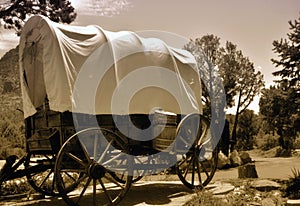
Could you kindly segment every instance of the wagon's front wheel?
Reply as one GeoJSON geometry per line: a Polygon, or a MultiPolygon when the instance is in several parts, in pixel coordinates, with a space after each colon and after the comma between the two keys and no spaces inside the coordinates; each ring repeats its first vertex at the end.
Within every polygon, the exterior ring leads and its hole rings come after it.
{"type": "Polygon", "coordinates": [[[211,181],[213,177],[217,167],[218,157],[218,152],[219,152],[217,144],[213,142],[214,140],[211,135],[209,129],[209,123],[208,119],[198,114],[192,114],[185,117],[181,122],[178,127],[177,132],[177,136],[181,142],[179,142],[180,146],[183,147],[189,148],[188,152],[181,154],[179,160],[176,165],[176,171],[179,178],[185,186],[191,189],[201,189],[205,186],[211,181]]]}
{"type": "Polygon", "coordinates": [[[79,132],[69,138],[62,147],[58,155],[55,165],[55,174],[57,182],[57,188],[64,201],[69,205],[115,205],[119,203],[125,195],[131,185],[132,177],[128,171],[130,160],[128,165],[123,164],[119,165],[120,161],[126,156],[126,144],[114,133],[108,130],[97,128],[91,128],[79,132]],[[124,183],[121,183],[114,179],[114,175],[119,172],[127,174],[124,178],[124,183]],[[73,192],[67,193],[66,191],[70,185],[74,185],[75,181],[78,186],[73,192]],[[74,178],[80,176],[78,179],[74,178]]]}
{"type": "Polygon", "coordinates": [[[216,170],[217,166],[218,155],[217,148],[208,159],[202,160],[199,159],[199,153],[190,153],[182,156],[182,159],[178,162],[176,167],[177,175],[184,185],[191,189],[203,189],[212,179],[216,170]]]}

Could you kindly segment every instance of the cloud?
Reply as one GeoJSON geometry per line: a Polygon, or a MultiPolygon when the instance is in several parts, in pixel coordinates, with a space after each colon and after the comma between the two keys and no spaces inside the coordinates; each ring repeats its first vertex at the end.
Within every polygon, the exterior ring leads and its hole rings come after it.
{"type": "Polygon", "coordinates": [[[126,11],[133,6],[131,2],[127,0],[95,0],[77,1],[73,0],[73,4],[76,10],[79,15],[98,16],[102,16],[111,17],[117,15],[119,15],[121,12],[126,11]]]}
{"type": "Polygon", "coordinates": [[[0,50],[0,58],[7,52],[11,49],[17,46],[19,42],[19,38],[15,33],[14,31],[8,30],[0,29],[0,45],[1,43],[0,50]]]}

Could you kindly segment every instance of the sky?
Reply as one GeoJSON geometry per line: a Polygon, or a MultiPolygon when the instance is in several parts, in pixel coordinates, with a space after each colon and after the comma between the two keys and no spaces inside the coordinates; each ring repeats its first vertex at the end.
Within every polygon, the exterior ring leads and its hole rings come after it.
{"type": "MultiPolygon", "coordinates": [[[[288,21],[300,18],[300,0],[228,0],[224,1],[218,0],[71,0],[78,14],[76,21],[72,24],[79,25],[97,24],[106,30],[118,31],[123,30],[139,31],[146,30],[157,30],[170,32],[181,36],[187,39],[194,39],[207,34],[211,34],[220,37],[222,44],[229,41],[237,45],[238,49],[253,62],[256,69],[262,71],[267,86],[273,83],[274,78],[272,74],[276,69],[269,59],[277,57],[272,50],[272,41],[286,38],[289,31],[288,21]]],[[[17,45],[18,37],[11,32],[0,29],[0,56],[13,47],[17,45]]],[[[256,98],[256,103],[252,104],[253,109],[258,110],[257,105],[258,98],[256,98]]]]}

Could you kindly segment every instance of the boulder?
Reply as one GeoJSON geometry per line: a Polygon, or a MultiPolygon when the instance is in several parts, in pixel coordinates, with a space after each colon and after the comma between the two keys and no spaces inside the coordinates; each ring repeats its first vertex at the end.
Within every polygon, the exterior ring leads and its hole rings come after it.
{"type": "Polygon", "coordinates": [[[231,154],[230,152],[229,158],[231,166],[234,167],[240,166],[242,163],[241,158],[240,158],[238,153],[237,150],[234,150],[231,154]]]}
{"type": "Polygon", "coordinates": [[[218,155],[218,163],[217,168],[220,169],[229,168],[230,166],[230,162],[229,158],[220,151],[218,155]]]}
{"type": "Polygon", "coordinates": [[[244,151],[242,152],[241,152],[239,156],[241,160],[242,164],[246,164],[252,162],[252,160],[249,154],[250,153],[248,153],[244,151]]]}
{"type": "Polygon", "coordinates": [[[218,195],[220,198],[220,194],[221,195],[227,194],[235,189],[235,187],[231,184],[229,183],[217,182],[211,185],[209,186],[211,187],[206,187],[207,190],[208,188],[210,192],[214,195],[218,195]]]}
{"type": "Polygon", "coordinates": [[[261,180],[256,180],[251,183],[251,187],[252,187],[260,191],[266,192],[265,191],[277,190],[281,188],[281,185],[278,183],[274,181],[263,179],[261,180]]]}
{"type": "Polygon", "coordinates": [[[255,165],[254,163],[250,163],[243,165],[239,166],[238,171],[238,178],[258,178],[258,176],[255,165]]]}

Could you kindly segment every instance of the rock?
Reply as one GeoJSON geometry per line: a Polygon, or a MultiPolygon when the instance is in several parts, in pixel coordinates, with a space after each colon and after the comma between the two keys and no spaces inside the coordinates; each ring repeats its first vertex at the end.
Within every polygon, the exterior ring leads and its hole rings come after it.
{"type": "Polygon", "coordinates": [[[266,198],[261,201],[261,206],[276,206],[276,205],[272,199],[270,198],[266,198]]]}
{"type": "Polygon", "coordinates": [[[212,192],[213,195],[223,195],[228,193],[234,190],[235,188],[232,184],[228,183],[222,183],[221,182],[213,184],[214,187],[208,191],[212,192]]]}
{"type": "Polygon", "coordinates": [[[230,164],[230,160],[220,151],[218,155],[218,163],[217,167],[218,169],[229,168],[230,164]]]}
{"type": "Polygon", "coordinates": [[[239,156],[241,160],[242,164],[246,164],[252,162],[252,160],[249,154],[250,153],[248,153],[244,151],[242,152],[241,152],[239,156]]]}
{"type": "Polygon", "coordinates": [[[278,183],[274,181],[263,179],[265,180],[256,180],[251,183],[251,187],[252,187],[260,191],[265,191],[263,192],[267,191],[276,190],[282,187],[281,186],[279,183],[278,183]]]}
{"type": "Polygon", "coordinates": [[[231,154],[230,152],[229,159],[232,167],[236,167],[241,165],[242,163],[241,158],[240,158],[238,153],[237,150],[234,150],[231,154]]]}
{"type": "Polygon", "coordinates": [[[300,206],[300,199],[295,200],[291,199],[288,199],[287,202],[286,206],[300,206]]]}
{"type": "Polygon", "coordinates": [[[249,163],[241,166],[239,166],[238,171],[238,178],[258,178],[258,176],[255,165],[254,163],[249,163]]]}

